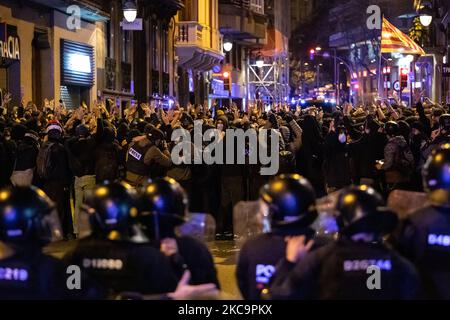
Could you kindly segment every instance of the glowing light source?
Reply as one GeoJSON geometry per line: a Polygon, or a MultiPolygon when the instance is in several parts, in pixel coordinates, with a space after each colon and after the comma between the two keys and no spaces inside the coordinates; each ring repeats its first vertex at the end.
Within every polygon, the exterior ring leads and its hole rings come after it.
{"type": "Polygon", "coordinates": [[[428,5],[424,6],[419,10],[419,18],[421,23],[424,27],[428,27],[432,22],[433,18],[433,12],[432,10],[428,5]]]}
{"type": "Polygon", "coordinates": [[[256,65],[258,68],[262,68],[264,65],[264,60],[262,56],[259,56],[256,61],[256,65]]]}
{"type": "Polygon", "coordinates": [[[229,41],[225,41],[223,45],[223,47],[226,52],[230,52],[231,51],[233,47],[233,43],[229,41]]]}
{"type": "Polygon", "coordinates": [[[69,53],[68,56],[68,69],[74,71],[86,73],[91,73],[91,64],[90,57],[86,55],[84,55],[77,53],[69,53]]]}
{"type": "Polygon", "coordinates": [[[123,14],[126,21],[130,23],[134,22],[137,16],[137,7],[135,2],[133,1],[126,1],[123,7],[123,14]]]}

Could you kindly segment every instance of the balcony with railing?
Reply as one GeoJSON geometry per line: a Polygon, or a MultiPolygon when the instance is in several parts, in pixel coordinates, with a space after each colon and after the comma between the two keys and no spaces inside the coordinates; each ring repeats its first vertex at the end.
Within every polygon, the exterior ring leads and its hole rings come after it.
{"type": "Polygon", "coordinates": [[[263,15],[264,15],[264,0],[219,0],[220,4],[225,5],[230,4],[228,5],[233,5],[241,8],[246,9],[258,14],[263,15]]]}
{"type": "Polygon", "coordinates": [[[265,0],[219,0],[219,14],[220,32],[240,40],[253,39],[265,39],[266,35],[266,26],[267,20],[265,14],[265,0]]]}
{"type": "Polygon", "coordinates": [[[201,24],[196,21],[182,21],[177,23],[176,33],[177,31],[176,42],[177,54],[179,58],[179,65],[183,67],[200,71],[208,71],[215,65],[219,63],[223,58],[221,51],[221,37],[219,31],[213,29],[209,26],[201,24]]]}

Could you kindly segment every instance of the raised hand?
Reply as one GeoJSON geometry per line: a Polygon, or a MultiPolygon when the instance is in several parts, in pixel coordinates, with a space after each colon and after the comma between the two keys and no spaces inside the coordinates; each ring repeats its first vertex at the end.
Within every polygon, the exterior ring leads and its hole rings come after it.
{"type": "Polygon", "coordinates": [[[300,261],[311,249],[314,244],[314,240],[310,240],[307,242],[306,236],[297,236],[295,237],[291,237],[287,238],[286,254],[286,258],[288,261],[292,263],[296,263],[300,261]]]}

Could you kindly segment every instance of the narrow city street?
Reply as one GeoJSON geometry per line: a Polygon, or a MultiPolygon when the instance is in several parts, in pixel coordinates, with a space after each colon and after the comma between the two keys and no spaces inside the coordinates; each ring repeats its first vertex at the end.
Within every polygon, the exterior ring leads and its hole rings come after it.
{"type": "MultiPolygon", "coordinates": [[[[354,301],[450,300],[450,0],[0,0],[0,300],[63,301],[71,305],[59,312],[44,303],[45,313],[18,305],[46,319],[49,311],[63,320],[76,309],[85,313],[77,318],[111,319],[106,313],[98,317],[85,310],[85,301],[102,304],[91,309],[114,312],[119,303],[130,309],[120,319],[142,316],[146,320],[239,318],[250,319],[322,318],[317,311],[332,311],[331,320],[338,315],[337,306],[344,307],[346,317],[362,318],[376,309],[385,313],[379,319],[390,317],[390,309],[371,305],[360,314],[353,310],[354,301]],[[304,308],[309,301],[348,301],[352,304],[313,305],[313,313],[304,308]]],[[[398,305],[405,310],[416,303],[398,305]]]]}

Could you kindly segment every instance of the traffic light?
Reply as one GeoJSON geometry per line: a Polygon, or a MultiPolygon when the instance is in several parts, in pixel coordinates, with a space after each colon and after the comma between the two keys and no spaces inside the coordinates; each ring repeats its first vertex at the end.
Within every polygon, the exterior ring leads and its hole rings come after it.
{"type": "Polygon", "coordinates": [[[408,87],[408,76],[409,70],[406,68],[401,68],[400,71],[400,80],[401,88],[403,89],[408,87]]]}
{"type": "Polygon", "coordinates": [[[314,60],[315,52],[316,52],[315,49],[311,49],[310,52],[310,60],[314,60]]]}
{"type": "Polygon", "coordinates": [[[232,76],[231,75],[231,69],[229,65],[224,65],[222,69],[222,77],[224,85],[224,91],[231,91],[232,76]]]}

